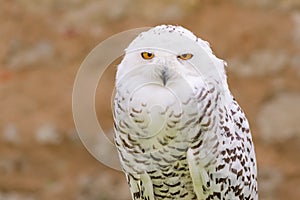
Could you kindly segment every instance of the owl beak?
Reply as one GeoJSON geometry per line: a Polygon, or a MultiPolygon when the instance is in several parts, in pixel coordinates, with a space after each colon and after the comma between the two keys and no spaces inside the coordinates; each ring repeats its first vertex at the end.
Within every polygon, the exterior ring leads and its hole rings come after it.
{"type": "Polygon", "coordinates": [[[167,67],[164,67],[161,71],[160,77],[162,81],[164,86],[166,86],[167,82],[169,78],[168,69],[167,67]]]}

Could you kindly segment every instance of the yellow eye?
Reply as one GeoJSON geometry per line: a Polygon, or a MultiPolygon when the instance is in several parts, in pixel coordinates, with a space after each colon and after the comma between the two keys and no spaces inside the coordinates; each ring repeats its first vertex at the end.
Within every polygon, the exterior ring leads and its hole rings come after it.
{"type": "Polygon", "coordinates": [[[147,59],[148,60],[153,58],[154,56],[154,54],[150,52],[142,52],[141,54],[142,58],[147,59]]]}
{"type": "Polygon", "coordinates": [[[178,56],[177,57],[183,60],[187,60],[192,58],[193,56],[194,55],[189,53],[186,53],[182,54],[178,56]]]}

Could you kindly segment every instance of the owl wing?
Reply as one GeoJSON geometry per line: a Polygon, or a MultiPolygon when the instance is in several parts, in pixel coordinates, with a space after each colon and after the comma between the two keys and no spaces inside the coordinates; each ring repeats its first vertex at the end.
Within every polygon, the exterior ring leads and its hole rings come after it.
{"type": "Polygon", "coordinates": [[[189,148],[187,152],[187,158],[189,169],[190,174],[193,182],[194,190],[196,194],[198,199],[203,199],[210,188],[210,180],[207,172],[204,167],[201,163],[199,158],[195,156],[192,148],[189,148]]]}
{"type": "Polygon", "coordinates": [[[144,174],[125,174],[127,175],[127,179],[130,189],[132,197],[133,200],[155,200],[154,195],[152,182],[149,175],[146,173],[144,174]]]}

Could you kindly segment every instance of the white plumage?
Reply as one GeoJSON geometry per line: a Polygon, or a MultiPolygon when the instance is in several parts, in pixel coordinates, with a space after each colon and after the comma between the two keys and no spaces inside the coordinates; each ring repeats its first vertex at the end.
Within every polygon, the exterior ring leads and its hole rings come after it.
{"type": "Polygon", "coordinates": [[[140,34],[128,47],[124,58],[118,67],[116,79],[116,94],[114,103],[115,142],[118,149],[122,167],[127,176],[133,199],[145,199],[149,200],[170,199],[257,199],[257,182],[255,154],[248,123],[243,112],[231,94],[228,88],[224,66],[225,62],[214,55],[208,43],[196,37],[193,33],[179,26],[171,26],[161,25],[140,34]]]}

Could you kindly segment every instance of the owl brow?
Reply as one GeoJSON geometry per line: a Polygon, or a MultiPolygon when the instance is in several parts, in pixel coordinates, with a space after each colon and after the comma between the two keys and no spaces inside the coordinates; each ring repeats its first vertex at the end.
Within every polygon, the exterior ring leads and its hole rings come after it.
{"type": "Polygon", "coordinates": [[[168,49],[163,48],[151,47],[139,47],[141,48],[137,48],[129,50],[126,49],[126,51],[125,49],[126,53],[130,53],[139,52],[139,53],[143,51],[148,51],[153,53],[153,51],[160,51],[167,52],[174,55],[178,55],[178,52],[175,52],[168,49]]]}

